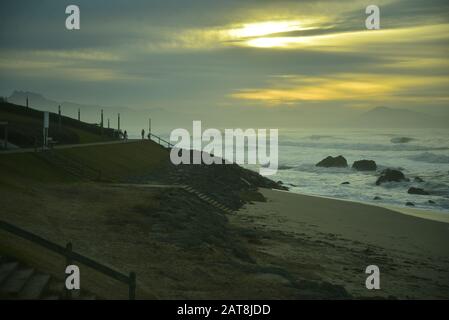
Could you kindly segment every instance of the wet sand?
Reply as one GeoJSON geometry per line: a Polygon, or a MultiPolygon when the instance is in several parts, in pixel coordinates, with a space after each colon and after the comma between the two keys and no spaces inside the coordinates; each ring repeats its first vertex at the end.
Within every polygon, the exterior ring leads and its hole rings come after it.
{"type": "Polygon", "coordinates": [[[237,224],[249,221],[263,230],[279,233],[280,237],[270,242],[266,242],[258,249],[284,259],[303,263],[313,261],[312,265],[320,265],[320,270],[315,270],[315,276],[327,281],[344,285],[350,293],[361,296],[394,296],[400,298],[449,298],[449,223],[445,222],[444,213],[422,212],[418,210],[403,210],[399,212],[387,208],[360,203],[265,189],[259,189],[268,201],[247,205],[238,212],[239,217],[234,220],[237,224]],[[379,265],[383,281],[382,290],[369,292],[364,286],[364,269],[371,264],[379,265]],[[299,246],[298,239],[303,241],[299,246]]]}

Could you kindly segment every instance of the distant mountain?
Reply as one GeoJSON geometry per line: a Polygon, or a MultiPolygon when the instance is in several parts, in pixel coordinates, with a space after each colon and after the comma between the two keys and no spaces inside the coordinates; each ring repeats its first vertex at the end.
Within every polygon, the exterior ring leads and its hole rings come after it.
{"type": "Polygon", "coordinates": [[[81,104],[73,102],[52,100],[47,98],[41,94],[33,92],[15,90],[9,97],[7,97],[8,102],[20,105],[25,106],[27,97],[29,102],[29,107],[35,109],[42,111],[58,112],[58,106],[61,105],[61,111],[63,115],[76,119],[78,116],[78,108],[80,111],[82,121],[92,123],[100,123],[101,119],[101,111],[103,108],[104,122],[104,126],[107,127],[109,118],[111,128],[117,128],[118,116],[120,112],[120,118],[121,128],[133,134],[140,134],[140,130],[143,128],[147,130],[149,117],[152,117],[152,127],[156,130],[165,125],[172,125],[175,121],[173,120],[177,117],[183,116],[160,108],[134,109],[126,107],[116,107],[81,104]]]}
{"type": "Polygon", "coordinates": [[[404,109],[398,109],[386,107],[377,107],[351,119],[351,126],[365,127],[376,128],[374,127],[385,128],[417,127],[421,128],[446,127],[449,119],[430,115],[420,112],[404,109]]]}
{"type": "Polygon", "coordinates": [[[52,104],[52,103],[57,105],[57,103],[53,101],[45,99],[41,94],[31,92],[15,90],[8,98],[8,101],[15,104],[22,105],[26,105],[26,100],[27,98],[35,104],[36,106],[41,105],[48,105],[52,104]]]}
{"type": "Polygon", "coordinates": [[[38,93],[16,90],[8,97],[8,101],[12,103],[25,106],[27,98],[28,98],[29,107],[43,111],[58,112],[58,106],[61,106],[61,110],[62,114],[73,118],[78,118],[78,110],[80,110],[81,116],[81,120],[94,123],[99,123],[101,119],[101,109],[104,109],[104,121],[107,126],[107,118],[110,118],[112,124],[117,122],[117,114],[120,113],[135,117],[134,115],[135,111],[125,107],[120,108],[114,107],[107,107],[74,103],[75,102],[59,101],[51,100],[38,93]]]}

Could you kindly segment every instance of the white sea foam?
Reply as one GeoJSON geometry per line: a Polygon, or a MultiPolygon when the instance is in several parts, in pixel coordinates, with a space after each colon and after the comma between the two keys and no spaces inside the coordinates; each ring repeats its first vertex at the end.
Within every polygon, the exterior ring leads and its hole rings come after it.
{"type": "Polygon", "coordinates": [[[449,156],[444,154],[437,154],[429,152],[424,152],[422,153],[410,156],[409,159],[416,161],[418,161],[430,163],[449,163],[449,156]]]}
{"type": "Polygon", "coordinates": [[[280,165],[282,169],[271,179],[283,181],[286,185],[292,184],[291,191],[306,194],[322,195],[351,200],[373,202],[371,203],[405,206],[405,202],[413,202],[416,208],[424,208],[449,212],[449,130],[427,130],[382,132],[375,130],[345,131],[341,130],[320,132],[319,130],[290,130],[286,132],[280,129],[279,150],[280,165]],[[374,184],[383,168],[400,168],[411,181],[396,183],[389,183],[378,186],[374,184]],[[333,156],[342,155],[347,159],[349,168],[328,168],[316,167],[315,164],[329,155],[333,156]],[[376,161],[379,169],[375,172],[359,172],[350,168],[353,162],[362,159],[371,159],[376,161]],[[407,190],[412,186],[423,188],[432,195],[418,195],[408,194],[407,190]],[[409,137],[414,139],[406,143],[392,143],[392,137],[409,137]],[[414,180],[418,176],[425,181],[421,183],[414,180]],[[342,186],[341,182],[350,182],[342,186]],[[377,196],[382,200],[373,200],[377,196]]]}

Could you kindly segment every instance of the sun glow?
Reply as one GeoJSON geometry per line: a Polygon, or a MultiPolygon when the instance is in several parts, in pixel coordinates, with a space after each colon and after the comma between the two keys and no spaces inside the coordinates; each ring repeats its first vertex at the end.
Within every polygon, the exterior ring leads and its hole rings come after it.
{"type": "Polygon", "coordinates": [[[259,37],[279,33],[289,32],[302,30],[306,30],[311,29],[302,26],[300,22],[295,20],[290,21],[270,21],[254,23],[245,23],[242,27],[229,30],[229,35],[234,38],[244,38],[259,37]]]}
{"type": "Polygon", "coordinates": [[[303,37],[263,37],[259,38],[249,39],[245,44],[250,47],[265,48],[276,48],[274,47],[283,48],[288,47],[294,44],[301,44],[305,45],[311,42],[309,38],[303,37]]]}
{"type": "Polygon", "coordinates": [[[239,45],[262,48],[284,48],[300,44],[304,45],[309,43],[307,37],[301,37],[288,34],[297,31],[313,30],[317,28],[318,19],[312,20],[303,20],[305,21],[293,20],[271,21],[256,22],[250,23],[245,23],[238,27],[231,28],[227,30],[227,36],[233,40],[237,40],[239,45]]]}
{"type": "MultiPolygon", "coordinates": [[[[341,74],[332,78],[309,78],[305,80],[300,77],[296,78],[287,77],[281,85],[278,79],[271,87],[251,89],[244,89],[232,94],[233,98],[263,102],[267,105],[279,105],[292,102],[311,101],[335,101],[339,100],[356,101],[362,100],[379,101],[392,100],[399,99],[403,101],[407,99],[417,99],[417,97],[410,97],[404,96],[403,92],[413,91],[419,88],[430,88],[437,85],[444,86],[448,85],[448,80],[444,77],[439,76],[415,77],[405,77],[402,75],[390,75],[387,79],[383,75],[361,74],[348,74],[341,74]]],[[[437,97],[440,99],[447,99],[447,94],[437,97]]]]}

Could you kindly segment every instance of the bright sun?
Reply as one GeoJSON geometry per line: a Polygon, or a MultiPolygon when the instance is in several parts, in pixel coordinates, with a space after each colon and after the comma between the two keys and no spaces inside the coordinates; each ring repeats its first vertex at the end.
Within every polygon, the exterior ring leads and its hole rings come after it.
{"type": "Polygon", "coordinates": [[[252,23],[243,24],[242,28],[237,28],[229,30],[229,34],[233,37],[238,38],[257,37],[264,36],[277,33],[288,32],[300,30],[304,30],[299,21],[268,21],[264,22],[252,23]]]}
{"type": "Polygon", "coordinates": [[[314,29],[314,27],[304,27],[300,21],[296,20],[285,20],[283,21],[270,21],[251,23],[246,23],[241,26],[242,27],[229,29],[227,34],[233,39],[240,40],[244,40],[243,44],[246,46],[262,48],[280,47],[278,48],[286,47],[295,43],[303,43],[307,42],[305,38],[301,37],[296,37],[276,36],[281,33],[285,33],[295,31],[300,31],[314,29]]]}

